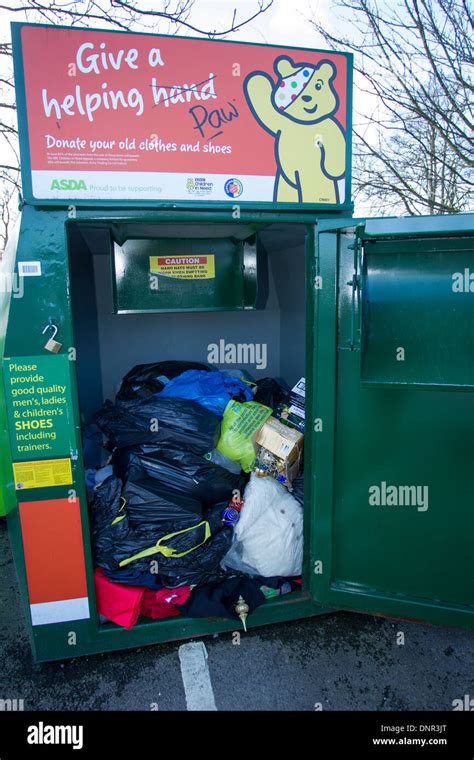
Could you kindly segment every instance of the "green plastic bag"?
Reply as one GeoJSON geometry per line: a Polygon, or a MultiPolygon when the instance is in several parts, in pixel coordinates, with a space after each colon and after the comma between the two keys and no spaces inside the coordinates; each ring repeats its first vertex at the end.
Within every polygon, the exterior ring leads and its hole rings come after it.
{"type": "Polygon", "coordinates": [[[264,423],[272,413],[271,408],[253,401],[240,403],[231,399],[225,408],[221,428],[221,435],[217,447],[220,452],[232,460],[240,462],[242,469],[246,472],[251,472],[255,462],[255,450],[251,439],[255,433],[264,423]]]}

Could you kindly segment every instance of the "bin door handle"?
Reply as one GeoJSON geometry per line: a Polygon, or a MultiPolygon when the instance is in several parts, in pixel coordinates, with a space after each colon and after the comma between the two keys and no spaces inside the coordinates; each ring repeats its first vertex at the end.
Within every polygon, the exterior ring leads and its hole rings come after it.
{"type": "Polygon", "coordinates": [[[361,263],[362,247],[360,239],[356,238],[354,244],[348,247],[354,251],[354,271],[351,280],[346,283],[351,287],[351,330],[350,334],[349,347],[351,351],[360,350],[360,344],[361,326],[360,322],[361,282],[360,274],[361,268],[361,263]]]}

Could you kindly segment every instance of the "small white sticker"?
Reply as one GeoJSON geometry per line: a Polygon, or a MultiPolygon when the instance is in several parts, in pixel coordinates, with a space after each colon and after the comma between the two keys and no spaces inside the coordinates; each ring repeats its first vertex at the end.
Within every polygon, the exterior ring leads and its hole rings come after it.
{"type": "Polygon", "coordinates": [[[291,392],[292,393],[300,396],[305,399],[305,378],[301,378],[292,389],[291,392]]]}
{"type": "Polygon", "coordinates": [[[290,405],[288,409],[289,414],[294,414],[300,417],[300,418],[305,419],[305,412],[298,407],[294,405],[290,405]]]}
{"type": "Polygon", "coordinates": [[[18,273],[20,277],[33,276],[41,276],[41,261],[24,261],[18,263],[18,273]]]}

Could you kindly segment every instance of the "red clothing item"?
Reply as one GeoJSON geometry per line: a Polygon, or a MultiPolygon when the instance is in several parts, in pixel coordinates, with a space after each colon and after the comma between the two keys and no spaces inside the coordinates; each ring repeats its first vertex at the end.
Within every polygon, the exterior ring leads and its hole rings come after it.
{"type": "Polygon", "coordinates": [[[94,573],[94,581],[98,613],[120,626],[130,629],[137,621],[139,614],[141,601],[144,591],[144,587],[118,584],[108,579],[104,574],[101,568],[95,568],[94,573]]]}
{"type": "Polygon", "coordinates": [[[163,588],[156,591],[144,587],[116,583],[105,576],[101,568],[94,568],[94,580],[98,613],[120,626],[130,629],[136,624],[139,614],[154,619],[161,619],[182,614],[174,605],[185,603],[191,592],[190,586],[185,586],[174,589],[163,588]]]}
{"type": "Polygon", "coordinates": [[[164,618],[181,614],[179,610],[173,605],[184,603],[190,595],[191,591],[190,586],[184,586],[174,589],[163,588],[157,591],[146,589],[143,595],[140,610],[140,614],[155,619],[164,618]]]}

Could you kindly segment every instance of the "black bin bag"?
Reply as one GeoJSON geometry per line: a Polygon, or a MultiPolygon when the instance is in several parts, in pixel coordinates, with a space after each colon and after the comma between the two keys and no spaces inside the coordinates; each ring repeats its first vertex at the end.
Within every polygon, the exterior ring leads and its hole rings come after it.
{"type": "Polygon", "coordinates": [[[186,371],[191,370],[206,370],[210,371],[210,367],[204,364],[196,362],[168,360],[160,362],[137,365],[132,368],[124,377],[119,390],[116,395],[116,400],[119,402],[132,400],[142,398],[147,398],[161,391],[165,387],[166,381],[174,378],[186,371]]]}
{"type": "Polygon", "coordinates": [[[104,567],[114,566],[113,555],[116,544],[128,536],[130,528],[127,514],[124,508],[124,501],[121,496],[122,486],[121,480],[112,475],[105,479],[94,491],[94,496],[90,508],[91,530],[91,537],[95,564],[104,567]]]}
{"type": "Polygon", "coordinates": [[[212,581],[222,576],[220,562],[228,551],[232,540],[232,528],[223,525],[221,513],[227,504],[216,504],[202,516],[194,515],[185,520],[173,520],[159,525],[143,522],[143,526],[132,528],[127,511],[126,500],[122,495],[122,482],[112,475],[96,488],[91,508],[92,538],[95,565],[103,568],[106,573],[112,574],[115,581],[128,583],[132,573],[141,577],[141,584],[155,586],[158,579],[163,585],[174,587],[212,581]],[[121,569],[124,573],[124,579],[119,578],[121,569]]]}
{"type": "MultiPolygon", "coordinates": [[[[132,568],[143,574],[158,575],[162,584],[170,588],[187,585],[210,582],[223,576],[220,563],[230,547],[233,529],[223,525],[221,514],[226,504],[216,504],[200,518],[195,518],[194,524],[185,527],[180,523],[168,523],[156,531],[130,531],[127,537],[114,546],[113,559],[116,570],[132,568]]],[[[119,581],[119,573],[114,573],[114,579],[119,581]]]]}
{"type": "Polygon", "coordinates": [[[282,385],[272,378],[262,378],[256,382],[256,388],[254,396],[254,400],[259,403],[271,407],[275,411],[281,403],[287,401],[289,393],[282,385]]]}
{"type": "Polygon", "coordinates": [[[106,401],[102,408],[94,415],[94,420],[106,436],[112,447],[129,447],[142,444],[170,444],[181,445],[200,454],[205,454],[213,448],[219,439],[220,431],[220,418],[194,401],[170,398],[151,397],[147,399],[132,401],[119,405],[106,401]]]}
{"type": "Polygon", "coordinates": [[[125,449],[117,449],[113,456],[114,471],[117,476],[129,482],[138,482],[151,491],[159,493],[164,489],[177,492],[181,496],[200,502],[205,507],[221,502],[228,502],[237,488],[242,496],[249,477],[245,474],[235,474],[186,448],[173,445],[165,445],[158,447],[142,446],[125,449]]]}
{"type": "Polygon", "coordinates": [[[196,517],[202,517],[202,507],[200,501],[189,497],[185,494],[173,491],[159,484],[152,490],[146,487],[148,482],[139,480],[135,482],[125,481],[122,493],[130,525],[133,528],[160,526],[165,523],[182,521],[184,525],[193,524],[196,517]]]}

